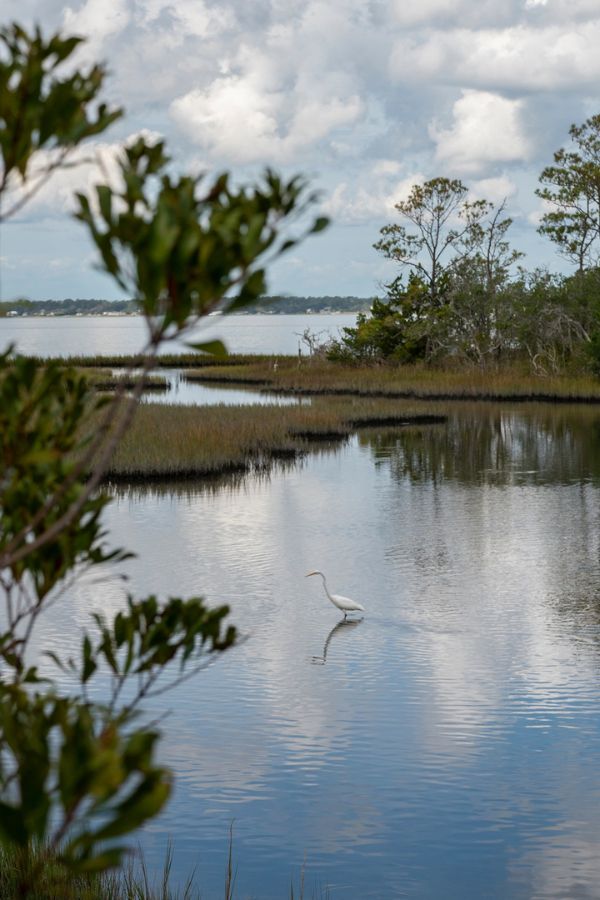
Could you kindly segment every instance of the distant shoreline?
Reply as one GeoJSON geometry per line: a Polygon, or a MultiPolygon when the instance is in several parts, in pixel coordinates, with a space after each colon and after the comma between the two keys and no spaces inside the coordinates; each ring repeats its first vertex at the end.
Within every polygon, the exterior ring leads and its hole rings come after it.
{"type": "MultiPolygon", "coordinates": [[[[0,312],[0,319],[48,318],[143,318],[142,313],[114,312],[72,313],[55,312],[57,313],[35,312],[19,313],[15,315],[0,312]]],[[[281,312],[271,311],[267,312],[263,310],[228,313],[226,317],[263,316],[300,316],[304,315],[317,316],[346,315],[357,315],[356,310],[337,310],[313,310],[302,312],[281,312]]],[[[209,315],[205,318],[220,318],[220,316],[209,315]]]]}
{"type": "MultiPolygon", "coordinates": [[[[59,300],[28,300],[23,298],[10,301],[0,301],[0,318],[47,317],[126,317],[140,315],[139,305],[133,300],[117,300],[70,298],[59,300]]],[[[247,308],[228,314],[237,316],[244,315],[332,315],[355,314],[370,310],[373,299],[349,296],[298,297],[273,295],[260,298],[251,308],[247,308]]],[[[209,313],[208,317],[215,317],[221,315],[219,311],[209,313]]]]}

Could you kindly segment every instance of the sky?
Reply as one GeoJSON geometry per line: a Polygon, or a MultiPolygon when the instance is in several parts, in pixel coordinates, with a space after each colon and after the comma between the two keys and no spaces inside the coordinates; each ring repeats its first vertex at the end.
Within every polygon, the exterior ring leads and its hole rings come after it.
{"type": "MultiPolygon", "coordinates": [[[[321,193],[320,208],[333,220],[329,230],[304,242],[272,268],[267,286],[271,294],[374,296],[396,271],[372,247],[383,224],[399,220],[393,205],[406,196],[414,183],[438,176],[461,178],[474,196],[507,203],[514,222],[510,235],[515,246],[526,253],[524,265],[565,269],[550,242],[536,233],[542,203],[535,195],[539,174],[558,148],[567,144],[569,127],[600,111],[600,0],[251,0],[73,0],[68,6],[57,0],[20,0],[19,22],[88,36],[77,62],[104,61],[109,70],[104,97],[125,107],[126,115],[92,147],[106,162],[129,137],[144,132],[165,137],[178,171],[232,171],[239,180],[254,181],[267,164],[287,174],[302,172],[321,193]]],[[[96,257],[82,227],[70,219],[72,190],[89,189],[99,174],[86,165],[58,176],[0,235],[1,298],[123,297],[123,291],[95,269],[96,257]]]]}

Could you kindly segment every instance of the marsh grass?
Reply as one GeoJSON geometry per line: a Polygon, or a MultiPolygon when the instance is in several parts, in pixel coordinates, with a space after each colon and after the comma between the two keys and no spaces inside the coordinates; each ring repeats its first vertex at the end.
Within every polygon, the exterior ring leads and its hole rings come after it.
{"type": "MultiPolygon", "coordinates": [[[[117,372],[113,372],[111,368],[101,368],[91,367],[85,369],[85,375],[93,387],[97,390],[111,392],[120,389],[133,390],[136,385],[135,374],[117,372]]],[[[169,386],[167,379],[162,375],[147,375],[144,379],[143,391],[167,391],[169,386]]]]}
{"type": "Polygon", "coordinates": [[[185,376],[189,381],[237,384],[244,383],[283,393],[302,395],[330,394],[440,400],[454,399],[567,401],[572,402],[600,402],[600,380],[588,374],[555,375],[542,377],[531,374],[524,364],[516,363],[494,371],[459,368],[438,368],[422,366],[364,365],[345,365],[318,359],[304,359],[300,366],[297,359],[290,357],[280,357],[275,368],[273,360],[255,360],[245,363],[240,360],[231,368],[224,364],[187,370],[185,376]]]}
{"type": "MultiPolygon", "coordinates": [[[[585,402],[600,402],[600,380],[591,374],[577,373],[541,376],[532,374],[527,360],[516,360],[489,370],[449,363],[444,366],[381,364],[348,365],[318,357],[302,357],[300,364],[297,357],[272,354],[232,354],[221,359],[197,353],[169,354],[158,356],[155,366],[185,370],[187,380],[208,383],[246,384],[290,394],[331,394],[443,400],[450,399],[521,400],[585,402]]],[[[125,368],[141,364],[140,358],[133,355],[74,356],[56,359],[66,364],[88,369],[125,368]]]]}
{"type": "Polygon", "coordinates": [[[0,849],[0,896],[5,900],[26,896],[28,900],[195,900],[201,896],[199,889],[194,886],[194,872],[185,882],[182,889],[174,889],[171,884],[172,878],[173,848],[168,844],[162,871],[157,877],[150,877],[143,855],[139,852],[130,856],[121,869],[101,874],[78,874],[70,873],[47,857],[42,850],[27,857],[18,853],[0,849]]]}
{"type": "Polygon", "coordinates": [[[249,405],[173,406],[157,403],[147,403],[137,409],[132,425],[120,443],[109,467],[107,479],[133,481],[166,478],[184,478],[220,475],[229,472],[268,468],[273,460],[298,457],[326,441],[342,441],[359,428],[381,425],[433,424],[444,421],[444,417],[432,410],[420,409],[415,405],[380,399],[344,399],[331,397],[309,405],[287,406],[249,405]]]}
{"type": "MultiPolygon", "coordinates": [[[[291,357],[269,354],[231,354],[223,358],[218,358],[209,355],[194,352],[177,354],[173,353],[160,354],[156,359],[155,364],[156,368],[201,368],[206,365],[211,367],[245,365],[258,363],[272,364],[277,359],[278,363],[291,357]]],[[[115,368],[123,369],[141,367],[143,361],[141,357],[135,354],[119,355],[97,355],[77,355],[50,357],[29,356],[41,365],[53,361],[78,368],[110,369],[115,368]]]]}
{"type": "MultiPolygon", "coordinates": [[[[154,877],[150,875],[141,849],[130,855],[122,868],[103,874],[74,875],[45,857],[43,850],[26,857],[17,851],[9,852],[0,846],[0,897],[4,900],[14,900],[26,896],[28,900],[201,900],[203,895],[198,882],[200,877],[195,869],[180,888],[173,887],[173,845],[168,843],[162,870],[154,877]]],[[[223,900],[236,900],[237,867],[234,860],[233,830],[231,828],[226,865],[223,900]]],[[[290,882],[290,900],[307,900],[306,885],[306,859],[299,871],[297,887],[293,875],[290,882]]],[[[314,886],[310,893],[311,900],[329,900],[329,887],[314,886]]]]}

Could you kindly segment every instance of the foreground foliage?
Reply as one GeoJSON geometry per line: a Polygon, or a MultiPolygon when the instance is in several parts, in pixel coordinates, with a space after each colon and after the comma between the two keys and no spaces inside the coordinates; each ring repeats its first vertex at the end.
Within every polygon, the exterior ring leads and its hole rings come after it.
{"type": "MultiPolygon", "coordinates": [[[[201,900],[203,894],[195,871],[186,879],[181,888],[172,887],[172,874],[174,847],[168,844],[162,869],[155,877],[151,875],[141,852],[133,854],[121,869],[109,872],[74,874],[66,871],[51,860],[46,860],[42,866],[37,868],[36,881],[29,894],[31,900],[124,900],[201,900]]],[[[31,855],[24,856],[17,851],[0,848],[0,895],[4,898],[17,896],[20,884],[27,879],[28,868],[37,862],[38,855],[44,851],[37,847],[31,855]]],[[[237,895],[236,886],[237,873],[234,866],[233,829],[231,829],[224,875],[223,900],[231,900],[237,895]]],[[[303,900],[307,895],[305,884],[305,863],[300,868],[297,879],[292,875],[289,892],[290,900],[303,900]]],[[[313,900],[329,898],[329,889],[311,889],[310,896],[313,900]]]]}
{"type": "MultiPolygon", "coordinates": [[[[301,177],[286,180],[267,170],[259,184],[233,188],[226,173],[207,183],[188,176],[174,177],[164,143],[138,139],[122,149],[118,183],[97,185],[94,196],[78,195],[78,217],[89,230],[104,269],[129,291],[145,321],[147,338],[135,370],[117,384],[114,397],[107,402],[79,372],[63,365],[14,357],[10,348],[0,357],[0,587],[6,600],[0,642],[0,842],[6,859],[20,860],[12,892],[19,896],[39,896],[41,879],[49,876],[70,885],[69,876],[103,871],[121,863],[129,835],[160,811],[169,797],[173,775],[157,761],[158,729],[144,721],[142,703],[189,677],[236,642],[235,629],[226,623],[227,607],[209,608],[202,598],[124,597],[123,609],[110,618],[94,613],[73,658],[64,658],[53,648],[46,655],[43,678],[30,649],[41,613],[59,599],[66,585],[84,571],[127,559],[126,551],[111,547],[100,520],[109,499],[98,490],[115,449],[129,428],[136,406],[161,347],[215,308],[243,308],[265,290],[265,265],[295,244],[302,234],[323,229],[326,220],[318,219],[297,235],[283,234],[283,227],[313,202],[301,177]],[[91,687],[100,678],[109,685],[98,702],[91,687]]],[[[87,138],[100,133],[122,113],[98,102],[105,73],[101,66],[77,71],[70,58],[81,39],[42,34],[13,25],[0,31],[0,195],[4,219],[16,213],[87,138]]],[[[224,347],[215,342],[197,349],[223,355],[224,347]]]]}

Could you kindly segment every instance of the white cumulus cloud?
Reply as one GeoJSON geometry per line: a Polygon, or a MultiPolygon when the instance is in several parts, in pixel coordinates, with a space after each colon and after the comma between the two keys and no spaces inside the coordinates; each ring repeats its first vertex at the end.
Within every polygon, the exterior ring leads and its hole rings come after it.
{"type": "Polygon", "coordinates": [[[517,186],[507,175],[499,175],[501,176],[480,179],[470,183],[470,195],[472,199],[482,199],[490,201],[496,204],[500,204],[506,199],[513,197],[517,192],[517,186]]]}
{"type": "Polygon", "coordinates": [[[378,227],[395,218],[395,205],[401,201],[407,199],[414,185],[422,183],[425,179],[421,173],[416,173],[402,179],[385,177],[397,174],[397,169],[382,168],[378,162],[369,174],[361,180],[348,182],[344,181],[338,184],[323,205],[323,211],[338,223],[351,224],[372,223],[378,227]]]}
{"type": "Polygon", "coordinates": [[[215,35],[233,28],[236,23],[236,18],[232,9],[224,4],[210,6],[203,0],[136,0],[136,18],[148,28],[162,16],[167,16],[171,21],[171,29],[179,35],[181,41],[187,37],[193,36],[201,38],[205,38],[215,35]]]}
{"type": "MultiPolygon", "coordinates": [[[[18,0],[18,18],[26,25],[39,22],[46,33],[59,29],[88,36],[90,42],[77,55],[77,62],[105,61],[109,72],[102,97],[125,108],[127,114],[103,139],[116,145],[129,133],[148,128],[165,134],[177,169],[276,165],[305,172],[323,191],[335,223],[351,223],[354,248],[363,240],[366,267],[352,290],[367,294],[372,286],[367,280],[369,249],[382,222],[393,220],[393,205],[410,173],[419,172],[423,179],[458,174],[474,193],[500,202],[517,185],[523,239],[535,253],[550,258],[554,251],[536,238],[526,217],[537,204],[534,193],[540,170],[551,161],[553,152],[568,141],[568,127],[600,111],[600,0],[349,0],[106,0],[18,0]]],[[[347,235],[341,237],[335,224],[314,242],[329,261],[317,290],[337,293],[342,272],[348,284],[347,235]]],[[[30,222],[69,206],[70,189],[80,186],[83,170],[58,177],[47,193],[27,208],[30,222]]],[[[300,292],[308,290],[308,264],[289,285],[280,287],[300,292]]],[[[47,267],[40,265],[39,282],[43,295],[47,267]]],[[[379,261],[372,253],[374,280],[379,261]]]]}
{"type": "Polygon", "coordinates": [[[66,6],[63,13],[63,24],[65,32],[86,37],[86,43],[84,49],[86,56],[93,57],[102,53],[104,43],[112,36],[124,30],[131,18],[131,4],[126,0],[112,0],[108,3],[104,0],[88,0],[77,8],[66,6]]]}
{"type": "Polygon", "coordinates": [[[216,79],[207,89],[194,89],[171,103],[171,116],[192,142],[200,146],[215,159],[237,163],[248,163],[269,160],[283,162],[292,161],[295,155],[325,139],[339,128],[355,122],[363,112],[363,103],[357,95],[320,97],[291,96],[282,90],[272,91],[263,89],[251,79],[237,74],[216,79]]]}
{"type": "Polygon", "coordinates": [[[569,89],[577,85],[595,85],[600,77],[600,17],[596,20],[564,26],[537,27],[522,25],[505,28],[431,30],[423,34],[404,36],[397,40],[390,57],[390,71],[395,80],[405,80],[440,78],[464,86],[500,89],[512,88],[524,91],[569,89]]]}
{"type": "Polygon", "coordinates": [[[277,112],[283,101],[282,95],[275,93],[267,95],[258,90],[249,82],[238,76],[218,78],[206,89],[195,89],[173,101],[170,108],[172,118],[192,142],[221,158],[239,163],[249,162],[267,155],[270,145],[277,140],[277,112]]]}
{"type": "Polygon", "coordinates": [[[513,100],[489,92],[464,90],[461,98],[453,104],[453,123],[449,129],[440,128],[435,122],[430,125],[429,132],[436,145],[436,160],[454,173],[462,175],[476,175],[492,164],[527,160],[532,152],[532,144],[525,131],[523,116],[524,105],[522,100],[513,100]]]}

